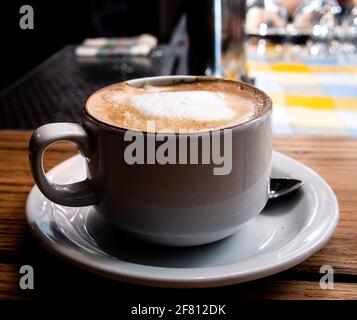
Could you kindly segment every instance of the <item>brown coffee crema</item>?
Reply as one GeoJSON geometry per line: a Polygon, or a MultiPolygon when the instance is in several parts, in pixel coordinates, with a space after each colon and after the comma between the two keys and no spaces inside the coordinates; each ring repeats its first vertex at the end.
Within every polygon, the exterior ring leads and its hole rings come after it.
{"type": "Polygon", "coordinates": [[[233,126],[245,123],[257,118],[271,111],[271,101],[265,94],[253,87],[238,82],[216,79],[204,78],[193,82],[181,82],[176,84],[160,86],[146,85],[142,87],[135,87],[126,82],[123,82],[106,87],[96,92],[90,96],[86,103],[85,110],[92,117],[99,121],[116,127],[138,131],[149,132],[181,133],[204,132],[233,126]]]}

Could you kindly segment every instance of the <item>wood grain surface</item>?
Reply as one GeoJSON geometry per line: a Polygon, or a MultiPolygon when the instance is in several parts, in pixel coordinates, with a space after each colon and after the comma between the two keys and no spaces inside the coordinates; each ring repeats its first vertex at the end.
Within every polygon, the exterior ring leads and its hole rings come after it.
{"type": "MultiPolygon", "coordinates": [[[[340,222],[333,237],[324,248],[304,262],[297,266],[277,275],[245,284],[216,289],[220,292],[227,290],[234,293],[238,297],[248,298],[285,299],[357,299],[357,139],[349,138],[293,137],[274,137],[274,149],[294,158],[307,165],[317,172],[331,185],[337,196],[340,207],[340,222]],[[320,267],[327,264],[333,266],[335,273],[335,289],[324,290],[319,287],[320,267]]],[[[80,294],[85,292],[90,282],[99,291],[109,287],[116,291],[131,288],[135,291],[136,287],[103,279],[73,267],[48,253],[30,236],[26,228],[24,207],[27,195],[34,183],[28,164],[28,141],[31,133],[27,131],[0,131],[0,299],[30,299],[54,294],[62,290],[66,290],[80,294]],[[24,291],[19,289],[19,266],[25,264],[35,265],[38,289],[24,291]],[[59,270],[58,284],[53,288],[53,270],[59,270]]],[[[50,168],[76,153],[72,145],[60,143],[50,148],[45,157],[45,167],[50,168]]],[[[146,289],[142,292],[147,294],[153,290],[164,291],[164,289],[146,289]]],[[[180,294],[186,294],[184,289],[180,294]]]]}

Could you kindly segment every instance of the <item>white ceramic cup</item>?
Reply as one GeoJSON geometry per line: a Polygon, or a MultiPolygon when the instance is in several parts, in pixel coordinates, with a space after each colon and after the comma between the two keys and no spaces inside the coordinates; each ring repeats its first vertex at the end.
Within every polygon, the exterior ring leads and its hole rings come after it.
{"type": "MultiPolygon", "coordinates": [[[[246,123],[227,128],[231,131],[231,170],[229,174],[217,175],[213,174],[216,164],[128,164],[124,156],[125,150],[131,142],[125,141],[124,136],[128,130],[103,123],[91,117],[84,107],[83,125],[72,123],[54,123],[45,125],[34,131],[30,142],[30,162],[34,178],[42,193],[52,201],[58,204],[75,207],[92,205],[105,218],[121,230],[138,238],[159,244],[178,246],[188,246],[205,244],[222,239],[234,233],[242,224],[256,216],[266,205],[268,198],[272,151],[271,124],[271,100],[266,94],[255,88],[243,83],[238,85],[254,90],[262,97],[266,107],[264,112],[246,123]],[[78,183],[59,185],[47,180],[42,163],[43,153],[49,145],[60,140],[68,141],[74,143],[86,160],[88,178],[78,183]]],[[[202,77],[186,76],[167,76],[132,80],[128,82],[132,86],[173,84],[179,82],[194,82],[202,77]]],[[[223,142],[225,133],[223,129],[200,134],[207,137],[217,133],[223,142]]],[[[190,139],[195,133],[189,134],[171,134],[178,143],[180,139],[190,139]]]]}

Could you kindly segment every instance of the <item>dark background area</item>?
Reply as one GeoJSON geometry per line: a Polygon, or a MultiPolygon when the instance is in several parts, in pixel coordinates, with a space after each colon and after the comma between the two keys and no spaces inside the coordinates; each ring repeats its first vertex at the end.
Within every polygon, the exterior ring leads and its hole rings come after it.
{"type": "Polygon", "coordinates": [[[14,0],[6,0],[1,2],[0,17],[0,29],[2,40],[0,62],[1,73],[0,82],[0,90],[9,85],[62,47],[70,43],[78,43],[89,37],[112,36],[131,36],[143,33],[150,33],[158,37],[160,42],[167,42],[175,25],[179,18],[182,6],[182,0],[86,0],[50,0],[28,0],[24,1],[14,0]],[[34,10],[34,30],[22,30],[19,25],[19,21],[22,16],[19,12],[21,5],[31,5],[34,10]]]}

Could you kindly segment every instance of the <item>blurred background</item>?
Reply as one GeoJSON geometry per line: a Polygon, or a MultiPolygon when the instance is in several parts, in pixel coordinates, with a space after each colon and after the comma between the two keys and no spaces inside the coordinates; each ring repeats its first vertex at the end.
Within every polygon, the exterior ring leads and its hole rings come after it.
{"type": "Polygon", "coordinates": [[[274,104],[273,127],[275,134],[332,135],[357,136],[357,1],[314,0],[153,0],[29,1],[3,1],[0,17],[2,40],[0,90],[0,129],[31,129],[48,122],[59,121],[80,121],[81,108],[87,96],[99,88],[111,83],[138,77],[175,74],[213,75],[249,82],[266,91],[272,97],[274,104]],[[30,14],[23,5],[29,5],[33,11],[32,20],[25,16],[30,14]]]}
{"type": "Polygon", "coordinates": [[[157,36],[161,42],[167,42],[170,38],[172,31],[180,16],[180,0],[152,0],[146,1],[132,0],[128,1],[86,0],[72,1],[68,0],[38,1],[5,0],[0,11],[0,25],[3,42],[1,56],[1,68],[3,72],[0,84],[2,88],[9,84],[40,63],[45,59],[68,44],[74,44],[82,42],[85,38],[130,36],[148,33],[157,36]],[[19,11],[22,5],[31,5],[34,11],[34,29],[23,30],[18,26],[21,15],[19,11]]]}

